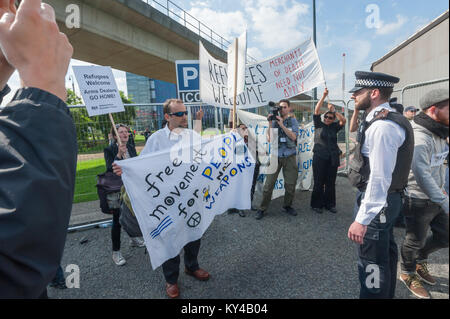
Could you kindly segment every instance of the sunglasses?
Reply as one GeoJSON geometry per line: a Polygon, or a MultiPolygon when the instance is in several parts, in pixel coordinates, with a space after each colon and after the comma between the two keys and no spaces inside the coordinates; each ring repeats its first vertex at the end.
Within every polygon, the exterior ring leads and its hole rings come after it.
{"type": "Polygon", "coordinates": [[[334,120],[336,118],[328,116],[324,116],[325,120],[326,119],[334,120]]]}
{"type": "Polygon", "coordinates": [[[182,112],[184,111],[180,111],[180,112],[169,113],[170,116],[174,116],[181,117],[185,115],[188,115],[188,112],[186,111],[182,112]]]}

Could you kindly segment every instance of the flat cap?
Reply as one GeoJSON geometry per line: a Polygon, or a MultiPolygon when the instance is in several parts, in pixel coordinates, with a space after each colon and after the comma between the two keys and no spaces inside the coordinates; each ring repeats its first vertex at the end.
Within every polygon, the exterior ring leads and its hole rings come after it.
{"type": "Polygon", "coordinates": [[[409,106],[405,108],[404,111],[404,112],[411,111],[418,111],[420,110],[413,106],[409,106]]]}
{"type": "Polygon", "coordinates": [[[420,108],[423,110],[428,108],[440,102],[447,100],[449,100],[449,89],[433,89],[424,95],[420,100],[420,108]]]}
{"type": "Polygon", "coordinates": [[[356,79],[354,88],[349,91],[349,93],[353,93],[360,90],[364,88],[393,88],[395,83],[398,83],[400,79],[396,77],[386,74],[378,72],[355,71],[355,75],[356,79]]]}

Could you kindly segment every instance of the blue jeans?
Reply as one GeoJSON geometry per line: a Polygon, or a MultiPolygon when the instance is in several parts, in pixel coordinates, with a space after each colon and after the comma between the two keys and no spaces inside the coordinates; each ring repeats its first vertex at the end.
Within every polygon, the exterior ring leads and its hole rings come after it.
{"type": "MultiPolygon", "coordinates": [[[[393,233],[393,228],[402,206],[402,197],[400,193],[389,193],[387,197],[387,206],[384,210],[385,221],[381,217],[382,211],[375,217],[368,226],[362,245],[358,245],[358,268],[360,284],[360,299],[390,299],[394,298],[396,285],[398,254],[398,250],[393,233]]],[[[358,192],[354,215],[356,216],[364,193],[358,192]]]]}

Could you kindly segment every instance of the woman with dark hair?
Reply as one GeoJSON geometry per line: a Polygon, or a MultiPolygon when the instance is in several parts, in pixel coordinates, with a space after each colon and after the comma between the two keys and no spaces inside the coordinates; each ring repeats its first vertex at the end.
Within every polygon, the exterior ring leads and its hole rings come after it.
{"type": "Polygon", "coordinates": [[[314,211],[318,213],[322,213],[322,207],[333,213],[337,213],[336,206],[335,185],[341,152],[337,143],[337,133],[345,126],[346,120],[343,115],[335,111],[335,107],[328,102],[328,110],[324,115],[324,121],[321,120],[320,110],[323,105],[325,99],[328,95],[328,90],[326,87],[322,97],[317,103],[313,117],[315,129],[313,154],[313,166],[314,186],[311,198],[311,206],[314,211]],[[336,118],[340,121],[335,123],[336,118]]]}
{"type": "MultiPolygon", "coordinates": [[[[104,155],[107,171],[113,172],[112,163],[116,160],[121,160],[138,156],[135,147],[129,141],[129,130],[127,126],[123,124],[117,124],[116,127],[121,144],[120,146],[118,145],[117,138],[114,128],[111,128],[111,134],[113,141],[108,147],[104,149],[104,155]]],[[[113,256],[112,257],[116,265],[123,265],[126,261],[123,257],[120,251],[120,242],[121,226],[119,222],[120,214],[121,214],[118,197],[120,193],[114,193],[110,196],[118,196],[115,200],[107,202],[115,202],[116,204],[110,207],[113,213],[113,222],[111,232],[113,256]]],[[[132,246],[141,247],[145,246],[143,239],[139,237],[131,237],[132,246]]]]}

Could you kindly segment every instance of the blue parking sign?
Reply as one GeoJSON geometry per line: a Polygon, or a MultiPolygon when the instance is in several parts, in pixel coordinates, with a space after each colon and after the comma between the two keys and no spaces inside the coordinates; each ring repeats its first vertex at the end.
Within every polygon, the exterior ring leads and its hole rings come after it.
{"type": "Polygon", "coordinates": [[[178,97],[186,103],[193,102],[200,102],[199,87],[199,60],[180,60],[176,62],[177,87],[178,93],[178,97]]]}

